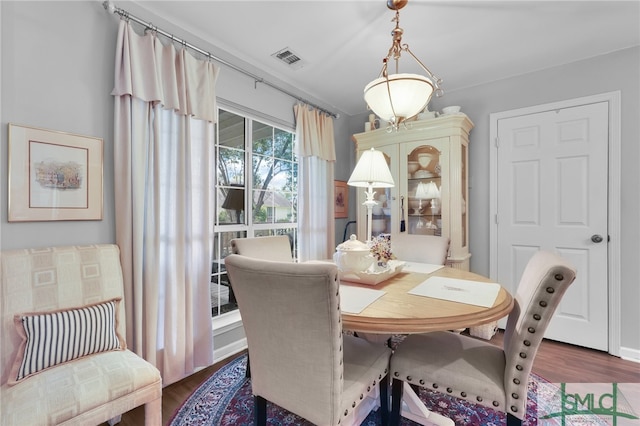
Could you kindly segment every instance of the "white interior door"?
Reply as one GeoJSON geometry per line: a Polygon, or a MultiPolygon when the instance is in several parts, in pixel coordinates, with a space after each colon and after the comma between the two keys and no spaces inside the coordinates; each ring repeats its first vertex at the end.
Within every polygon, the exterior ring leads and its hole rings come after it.
{"type": "Polygon", "coordinates": [[[558,252],[575,265],[578,271],[576,281],[570,286],[545,335],[547,338],[602,350],[608,350],[608,273],[607,269],[608,137],[608,102],[590,104],[502,119],[497,122],[497,278],[499,282],[515,291],[524,267],[533,253],[540,249],[558,252]]]}

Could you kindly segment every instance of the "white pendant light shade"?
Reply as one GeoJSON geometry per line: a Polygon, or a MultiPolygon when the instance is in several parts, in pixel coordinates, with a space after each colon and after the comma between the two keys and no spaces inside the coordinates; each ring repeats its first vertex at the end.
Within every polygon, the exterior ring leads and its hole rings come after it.
{"type": "Polygon", "coordinates": [[[358,187],[386,188],[394,186],[394,181],[387,163],[382,152],[372,148],[363,152],[354,169],[348,181],[348,185],[358,187]]]}
{"type": "Polygon", "coordinates": [[[416,74],[401,73],[389,75],[387,84],[387,78],[381,77],[374,80],[367,85],[364,90],[364,98],[371,110],[382,120],[397,124],[404,119],[412,117],[416,115],[420,112],[428,105],[434,90],[434,86],[431,80],[424,76],[416,74]]]}

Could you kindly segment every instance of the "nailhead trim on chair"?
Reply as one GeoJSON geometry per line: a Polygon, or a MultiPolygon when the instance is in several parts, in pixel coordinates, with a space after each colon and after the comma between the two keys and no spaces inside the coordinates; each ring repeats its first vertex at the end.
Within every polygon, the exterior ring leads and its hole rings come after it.
{"type": "Polygon", "coordinates": [[[539,304],[542,307],[547,307],[547,302],[545,301],[540,301],[539,304]]]}
{"type": "Polygon", "coordinates": [[[492,404],[493,406],[498,407],[500,405],[498,401],[493,401],[492,404]]]}
{"type": "MultiPolygon", "coordinates": [[[[367,386],[367,392],[371,392],[372,386],[376,386],[377,382],[375,378],[372,383],[372,385],[367,386]]],[[[385,367],[384,374],[379,374],[378,380],[380,380],[388,373],[388,369],[386,368],[385,367]]],[[[357,401],[353,401],[351,406],[354,410],[358,404],[357,401]]],[[[349,413],[349,410],[345,408],[344,414],[342,414],[346,417],[349,413]]],[[[359,399],[361,402],[364,398],[364,394],[360,394],[359,399]]],[[[338,420],[338,424],[340,424],[340,420],[338,420]]]]}

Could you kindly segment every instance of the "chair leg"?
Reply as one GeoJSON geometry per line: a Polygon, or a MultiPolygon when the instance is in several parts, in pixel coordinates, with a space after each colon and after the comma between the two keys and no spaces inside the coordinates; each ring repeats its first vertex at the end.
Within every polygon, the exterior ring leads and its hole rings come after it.
{"type": "Polygon", "coordinates": [[[379,381],[380,403],[381,424],[384,426],[389,424],[389,400],[388,395],[389,381],[389,377],[390,376],[386,375],[379,381]]]}
{"type": "Polygon", "coordinates": [[[267,403],[266,399],[257,395],[254,395],[254,406],[255,410],[254,417],[254,426],[266,426],[267,412],[267,403]]]}
{"type": "Polygon", "coordinates": [[[251,378],[250,363],[249,355],[247,351],[247,360],[246,365],[245,378],[251,378]]]}
{"type": "Polygon", "coordinates": [[[522,424],[522,419],[520,419],[516,417],[511,414],[507,413],[507,426],[521,426],[522,424]]]}
{"type": "Polygon", "coordinates": [[[401,415],[401,408],[403,395],[404,383],[403,381],[396,379],[392,379],[392,395],[391,399],[392,403],[392,408],[391,412],[389,426],[396,426],[400,425],[401,415]]]}

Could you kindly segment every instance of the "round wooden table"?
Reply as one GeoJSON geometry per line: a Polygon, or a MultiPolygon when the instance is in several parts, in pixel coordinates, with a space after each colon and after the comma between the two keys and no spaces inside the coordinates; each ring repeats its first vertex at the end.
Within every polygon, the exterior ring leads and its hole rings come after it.
{"type": "Polygon", "coordinates": [[[430,277],[435,276],[483,282],[493,282],[487,278],[477,274],[444,266],[431,274],[403,271],[385,281],[374,286],[355,282],[343,281],[342,285],[354,286],[381,290],[386,293],[371,304],[358,314],[342,312],[343,328],[359,332],[393,334],[406,334],[461,329],[493,322],[508,315],[514,304],[513,298],[508,291],[501,287],[494,305],[490,308],[410,294],[408,292],[430,277]]]}
{"type": "MultiPolygon", "coordinates": [[[[434,276],[491,283],[489,279],[477,274],[448,267],[443,267],[431,273],[408,272],[404,271],[374,286],[342,280],[341,285],[354,286],[385,291],[384,295],[380,297],[358,314],[342,312],[343,329],[363,333],[364,339],[377,340],[365,334],[407,334],[461,329],[493,322],[509,314],[515,303],[510,293],[501,286],[495,301],[492,307],[484,307],[411,294],[407,293],[429,278],[434,276]]],[[[427,409],[409,384],[405,382],[403,395],[402,416],[410,419],[422,425],[455,426],[452,420],[427,409]]]]}

